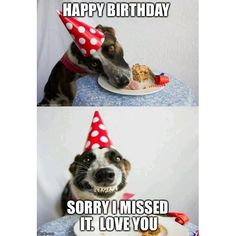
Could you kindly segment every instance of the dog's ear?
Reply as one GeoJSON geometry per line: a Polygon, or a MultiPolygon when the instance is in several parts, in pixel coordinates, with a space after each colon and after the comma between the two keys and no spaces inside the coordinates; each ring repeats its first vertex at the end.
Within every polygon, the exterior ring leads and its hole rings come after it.
{"type": "Polygon", "coordinates": [[[125,170],[126,174],[128,175],[131,169],[131,165],[129,161],[123,158],[122,160],[125,170]]]}
{"type": "Polygon", "coordinates": [[[76,156],[73,163],[70,165],[69,170],[70,171],[72,175],[74,175],[77,167],[78,163],[77,163],[80,157],[80,155],[76,155],[76,156]]]}
{"type": "Polygon", "coordinates": [[[103,26],[100,24],[96,26],[96,29],[104,33],[107,32],[108,32],[114,36],[115,36],[115,32],[114,28],[105,26],[103,26]]]}
{"type": "Polygon", "coordinates": [[[96,26],[96,29],[100,31],[101,32],[103,32],[103,26],[100,24],[96,26]]]}

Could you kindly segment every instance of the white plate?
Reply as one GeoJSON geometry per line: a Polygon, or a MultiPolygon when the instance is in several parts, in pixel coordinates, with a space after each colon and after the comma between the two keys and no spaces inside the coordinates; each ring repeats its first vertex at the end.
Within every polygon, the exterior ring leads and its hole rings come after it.
{"type": "MultiPolygon", "coordinates": [[[[188,232],[187,228],[177,223],[172,219],[167,217],[160,217],[159,215],[159,224],[163,226],[167,229],[167,234],[165,235],[159,235],[162,236],[189,236],[189,232],[188,232]]],[[[84,232],[80,231],[78,221],[74,226],[74,231],[77,236],[86,236],[90,235],[97,236],[111,236],[115,235],[130,236],[139,236],[143,235],[139,232],[134,231],[126,232],[113,232],[115,231],[109,232],[105,232],[103,233],[98,231],[98,221],[95,219],[94,218],[95,223],[93,223],[95,230],[94,232],[84,232]]]]}
{"type": "Polygon", "coordinates": [[[160,91],[168,85],[164,86],[150,88],[138,90],[120,89],[118,89],[109,84],[105,78],[101,74],[98,78],[98,84],[104,89],[117,94],[127,95],[134,96],[139,96],[151,94],[155,93],[160,91]]]}

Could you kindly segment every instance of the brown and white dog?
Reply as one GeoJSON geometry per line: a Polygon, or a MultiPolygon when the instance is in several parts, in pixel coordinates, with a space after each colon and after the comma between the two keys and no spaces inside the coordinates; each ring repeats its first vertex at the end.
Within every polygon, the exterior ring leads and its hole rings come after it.
{"type": "Polygon", "coordinates": [[[61,199],[61,205],[64,216],[67,211],[67,201],[72,200],[83,200],[116,199],[118,200],[122,198],[124,188],[127,182],[127,177],[130,171],[131,167],[130,162],[122,157],[120,153],[116,150],[112,148],[97,148],[85,152],[82,154],[76,156],[73,163],[71,164],[69,169],[72,175],[70,180],[65,187],[61,199]]]}
{"type": "Polygon", "coordinates": [[[61,59],[54,67],[44,88],[44,97],[38,105],[41,106],[54,106],[52,105],[61,106],[71,106],[73,102],[76,92],[76,80],[86,74],[101,74],[106,77],[109,83],[113,86],[117,88],[122,88],[128,85],[130,81],[130,69],[128,64],[124,59],[124,55],[123,50],[115,35],[115,30],[111,27],[106,27],[99,25],[95,28],[97,29],[105,34],[105,39],[100,49],[96,53],[91,56],[87,57],[84,56],[74,42],[70,46],[70,47],[64,56],[72,65],[79,68],[81,72],[78,73],[74,70],[67,68],[61,59]]]}

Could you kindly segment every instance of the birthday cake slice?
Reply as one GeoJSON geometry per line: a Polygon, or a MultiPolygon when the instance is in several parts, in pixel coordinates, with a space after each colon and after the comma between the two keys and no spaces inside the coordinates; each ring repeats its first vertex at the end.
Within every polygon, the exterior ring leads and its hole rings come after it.
{"type": "Polygon", "coordinates": [[[127,89],[136,90],[144,89],[154,87],[156,86],[154,79],[155,75],[154,74],[148,66],[139,64],[134,64],[132,67],[132,79],[130,83],[127,87],[127,89]]]}
{"type": "Polygon", "coordinates": [[[143,82],[151,79],[152,81],[154,77],[154,75],[152,71],[151,71],[149,67],[145,65],[136,64],[132,66],[132,70],[133,80],[140,82],[143,82]]]}

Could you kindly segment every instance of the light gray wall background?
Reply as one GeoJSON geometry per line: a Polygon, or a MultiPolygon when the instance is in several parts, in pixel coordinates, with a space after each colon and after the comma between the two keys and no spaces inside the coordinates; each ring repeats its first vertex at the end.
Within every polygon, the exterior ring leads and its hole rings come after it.
{"type": "MultiPolygon", "coordinates": [[[[131,192],[135,194],[137,198],[166,199],[170,202],[170,210],[184,212],[190,216],[191,222],[198,224],[198,108],[138,108],[132,107],[128,109],[120,107],[110,108],[101,107],[99,109],[113,142],[116,147],[132,164],[132,170],[128,180],[127,192],[131,192]]],[[[70,176],[68,169],[76,154],[81,153],[84,146],[94,111],[94,108],[89,107],[85,108],[38,108],[38,212],[38,225],[52,220],[58,218],[59,199],[64,187],[70,176]]]]}
{"type": "MultiPolygon", "coordinates": [[[[198,100],[198,0],[171,0],[171,6],[168,18],[104,18],[84,18],[85,22],[94,26],[100,23],[106,25],[112,26],[116,29],[117,37],[121,43],[125,51],[125,55],[126,59],[131,65],[135,63],[141,63],[149,65],[154,70],[158,70],[166,72],[183,81],[192,88],[192,89],[198,100]]],[[[38,40],[37,44],[38,48],[38,94],[37,98],[39,102],[43,95],[43,89],[52,68],[69,46],[71,39],[56,13],[56,9],[61,9],[61,1],[38,0],[38,40]]],[[[132,0],[136,2],[143,0],[132,0]]],[[[107,3],[107,0],[102,1],[107,3]]]]}

